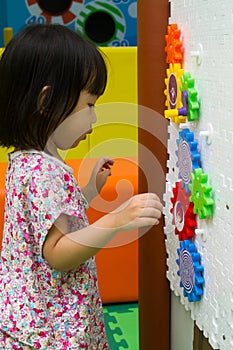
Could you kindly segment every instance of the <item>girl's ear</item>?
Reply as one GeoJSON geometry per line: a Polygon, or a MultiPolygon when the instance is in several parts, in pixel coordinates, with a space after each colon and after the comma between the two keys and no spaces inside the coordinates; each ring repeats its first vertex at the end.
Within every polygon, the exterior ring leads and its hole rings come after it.
{"type": "Polygon", "coordinates": [[[44,86],[41,90],[38,97],[37,102],[37,108],[42,115],[45,111],[46,107],[46,99],[49,89],[50,91],[50,86],[44,86]]]}

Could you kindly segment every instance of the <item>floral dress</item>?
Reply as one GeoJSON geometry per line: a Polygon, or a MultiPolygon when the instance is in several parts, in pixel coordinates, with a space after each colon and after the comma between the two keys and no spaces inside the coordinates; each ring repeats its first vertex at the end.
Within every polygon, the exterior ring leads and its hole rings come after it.
{"type": "Polygon", "coordinates": [[[88,225],[85,209],[87,204],[73,176],[72,169],[55,158],[42,152],[32,150],[28,151],[16,152],[9,154],[9,164],[6,176],[6,193],[4,231],[0,267],[0,350],[17,349],[38,349],[45,350],[86,349],[90,350],[109,349],[104,328],[102,306],[98,290],[95,257],[91,258],[74,270],[66,272],[59,272],[52,268],[42,256],[42,247],[49,229],[63,216],[67,218],[67,232],[80,229],[88,225]]]}

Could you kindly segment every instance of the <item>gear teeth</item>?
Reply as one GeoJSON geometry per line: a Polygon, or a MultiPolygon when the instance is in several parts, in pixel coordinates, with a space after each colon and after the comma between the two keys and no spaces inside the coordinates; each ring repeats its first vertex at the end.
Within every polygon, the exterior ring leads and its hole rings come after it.
{"type": "Polygon", "coordinates": [[[188,121],[192,121],[200,119],[199,118],[200,105],[198,99],[198,93],[196,89],[195,88],[195,80],[191,75],[189,72],[185,72],[181,78],[181,91],[185,91],[187,92],[188,100],[188,112],[187,117],[188,121]]]}
{"type": "Polygon", "coordinates": [[[179,63],[174,63],[176,64],[170,64],[168,69],[166,70],[167,76],[165,80],[166,88],[164,92],[166,96],[166,100],[165,105],[168,109],[164,111],[164,114],[165,118],[168,118],[173,122],[177,124],[184,123],[186,120],[186,116],[180,115],[179,114],[179,109],[183,107],[182,99],[182,95],[180,87],[181,87],[181,78],[184,73],[184,71],[179,63]]]}
{"type": "Polygon", "coordinates": [[[178,63],[182,64],[183,60],[183,46],[180,37],[181,32],[178,28],[177,24],[172,24],[168,26],[167,34],[168,33],[165,37],[166,42],[167,44],[165,48],[165,52],[167,53],[166,62],[169,63],[178,63]]]}
{"type": "Polygon", "coordinates": [[[176,182],[175,186],[173,189],[173,196],[171,200],[173,206],[171,209],[171,213],[173,216],[172,224],[175,225],[175,232],[178,236],[180,241],[193,238],[195,234],[195,229],[197,226],[196,220],[196,216],[193,211],[193,203],[190,203],[190,193],[187,193],[184,188],[182,188],[181,182],[176,182]]]}
{"type": "Polygon", "coordinates": [[[190,193],[189,185],[191,182],[191,174],[196,168],[200,168],[200,154],[197,149],[198,143],[194,139],[194,133],[187,128],[186,128],[179,132],[179,139],[177,139],[178,150],[176,151],[177,157],[177,167],[179,168],[179,172],[178,176],[182,181],[182,186],[185,187],[186,191],[190,193]]]}
{"type": "Polygon", "coordinates": [[[200,301],[203,294],[204,277],[203,276],[204,269],[201,263],[201,258],[200,253],[198,253],[196,245],[189,240],[185,240],[180,242],[180,248],[177,249],[178,257],[176,261],[179,267],[178,274],[181,278],[180,285],[183,289],[184,297],[187,297],[189,302],[195,302],[200,301]]]}
{"type": "Polygon", "coordinates": [[[189,185],[189,187],[191,191],[190,201],[194,203],[194,213],[197,214],[200,219],[205,219],[209,217],[213,216],[213,211],[214,201],[212,197],[211,196],[212,188],[213,187],[208,184],[208,175],[205,173],[203,173],[202,168],[196,168],[198,169],[194,169],[194,171],[191,175],[191,182],[189,185]]]}

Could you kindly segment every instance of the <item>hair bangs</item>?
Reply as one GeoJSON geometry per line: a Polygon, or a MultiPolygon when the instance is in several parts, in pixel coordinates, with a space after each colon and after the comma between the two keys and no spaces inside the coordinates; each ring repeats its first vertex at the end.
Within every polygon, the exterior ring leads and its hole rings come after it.
{"type": "Polygon", "coordinates": [[[87,63],[90,63],[86,66],[85,79],[86,77],[86,82],[83,89],[87,91],[89,93],[93,95],[100,96],[104,93],[106,87],[107,81],[107,71],[104,59],[103,60],[102,53],[98,50],[96,50],[96,52],[95,59],[89,62],[87,63]]]}

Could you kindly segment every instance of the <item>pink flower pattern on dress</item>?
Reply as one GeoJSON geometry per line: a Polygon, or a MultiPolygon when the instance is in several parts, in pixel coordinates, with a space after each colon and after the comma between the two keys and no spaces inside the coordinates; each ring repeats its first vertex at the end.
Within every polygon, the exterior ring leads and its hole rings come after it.
{"type": "Polygon", "coordinates": [[[43,243],[49,230],[58,218],[65,217],[67,221],[67,232],[80,229],[88,225],[85,211],[87,204],[69,167],[45,152],[29,151],[16,152],[9,154],[9,164],[6,176],[6,191],[4,233],[0,265],[0,349],[21,349],[60,350],[85,349],[92,350],[109,349],[105,334],[102,305],[98,289],[95,258],[91,258],[74,270],[67,272],[59,272],[55,270],[43,259],[42,252],[43,243]]]}

